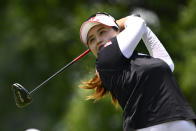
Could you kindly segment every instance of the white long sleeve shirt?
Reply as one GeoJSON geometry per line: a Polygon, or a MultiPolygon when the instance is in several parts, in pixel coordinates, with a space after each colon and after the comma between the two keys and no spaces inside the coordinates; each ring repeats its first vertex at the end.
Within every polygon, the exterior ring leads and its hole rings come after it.
{"type": "Polygon", "coordinates": [[[141,39],[142,39],[149,53],[152,57],[161,59],[168,64],[172,72],[173,70],[174,72],[174,64],[171,58],[166,50],[162,44],[156,36],[150,29],[150,28],[146,26],[145,22],[142,18],[134,16],[128,16],[126,21],[125,24],[125,29],[117,36],[117,40],[119,44],[119,47],[122,53],[126,58],[130,58],[137,45],[141,39]]]}

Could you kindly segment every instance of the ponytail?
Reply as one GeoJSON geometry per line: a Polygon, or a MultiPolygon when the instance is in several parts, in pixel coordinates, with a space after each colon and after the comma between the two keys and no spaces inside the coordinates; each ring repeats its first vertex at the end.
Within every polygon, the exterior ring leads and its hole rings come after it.
{"type": "Polygon", "coordinates": [[[87,97],[87,100],[90,100],[91,99],[95,101],[99,100],[105,96],[106,94],[110,94],[112,99],[112,103],[117,107],[118,103],[117,99],[111,94],[111,92],[103,87],[100,77],[99,78],[97,74],[95,74],[89,81],[85,82],[83,82],[83,84],[79,86],[80,88],[85,89],[91,89],[95,90],[95,93],[87,97]]]}

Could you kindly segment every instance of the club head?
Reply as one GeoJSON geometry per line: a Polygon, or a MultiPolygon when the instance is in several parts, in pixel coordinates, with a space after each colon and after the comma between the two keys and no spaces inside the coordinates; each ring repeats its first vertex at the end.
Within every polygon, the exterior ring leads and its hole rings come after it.
{"type": "Polygon", "coordinates": [[[12,85],[12,89],[14,93],[14,97],[17,107],[22,108],[28,105],[32,102],[32,99],[29,92],[21,85],[17,83],[16,83],[12,85]]]}

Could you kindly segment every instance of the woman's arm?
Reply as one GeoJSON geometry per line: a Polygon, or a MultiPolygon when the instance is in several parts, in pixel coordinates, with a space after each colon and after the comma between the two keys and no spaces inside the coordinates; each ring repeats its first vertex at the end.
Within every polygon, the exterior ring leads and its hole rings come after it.
{"type": "Polygon", "coordinates": [[[144,31],[145,33],[146,26],[145,22],[142,18],[138,17],[131,15],[133,16],[129,16],[116,21],[119,26],[123,31],[118,35],[117,34],[117,39],[119,46],[120,49],[122,53],[126,58],[130,58],[137,45],[141,39],[143,35],[144,31]]]}
{"type": "Polygon", "coordinates": [[[152,57],[157,58],[159,58],[166,62],[169,66],[172,72],[174,71],[174,64],[171,58],[166,50],[162,44],[156,36],[151,30],[151,29],[147,27],[144,29],[146,29],[142,37],[143,42],[144,40],[145,45],[147,48],[147,49],[152,57]]]}
{"type": "Polygon", "coordinates": [[[119,45],[119,47],[122,53],[126,58],[130,58],[137,45],[141,39],[143,40],[151,56],[155,58],[159,58],[166,62],[169,66],[172,72],[173,70],[174,72],[174,64],[168,53],[159,40],[156,36],[146,25],[143,19],[139,17],[135,16],[131,15],[133,16],[129,16],[116,21],[119,26],[123,31],[117,36],[117,40],[119,45]]]}

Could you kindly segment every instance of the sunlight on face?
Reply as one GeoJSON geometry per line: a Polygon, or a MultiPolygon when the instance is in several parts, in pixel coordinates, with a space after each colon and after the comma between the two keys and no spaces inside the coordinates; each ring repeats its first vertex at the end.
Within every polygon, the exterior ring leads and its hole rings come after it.
{"type": "Polygon", "coordinates": [[[95,26],[88,32],[87,39],[87,43],[89,47],[93,54],[97,57],[97,54],[101,47],[103,47],[103,45],[107,43],[110,39],[116,36],[119,32],[120,31],[116,31],[111,27],[110,27],[104,25],[100,24],[95,26]]]}

